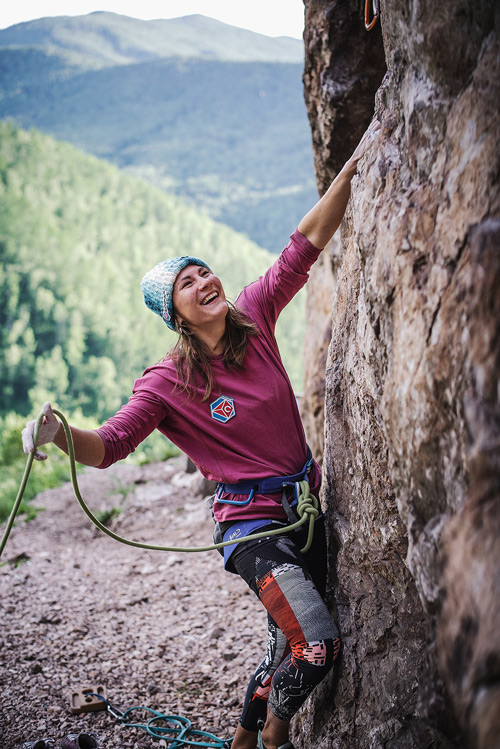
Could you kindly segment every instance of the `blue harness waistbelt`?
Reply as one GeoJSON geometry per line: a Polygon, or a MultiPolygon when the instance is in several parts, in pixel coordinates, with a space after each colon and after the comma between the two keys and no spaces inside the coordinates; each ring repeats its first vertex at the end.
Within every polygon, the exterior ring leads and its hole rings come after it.
{"type": "Polygon", "coordinates": [[[215,496],[218,503],[240,506],[248,505],[255,494],[269,494],[281,491],[284,487],[289,486],[306,479],[313,462],[312,455],[309,447],[307,447],[307,459],[301,471],[296,474],[285,476],[269,477],[258,479],[250,479],[232,484],[218,482],[215,496]],[[231,500],[222,498],[222,493],[248,495],[248,499],[242,500],[231,500]]]}

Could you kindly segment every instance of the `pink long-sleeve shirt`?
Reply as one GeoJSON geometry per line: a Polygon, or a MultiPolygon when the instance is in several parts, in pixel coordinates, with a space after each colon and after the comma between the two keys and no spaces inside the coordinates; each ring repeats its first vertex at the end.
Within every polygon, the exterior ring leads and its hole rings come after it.
{"type": "MultiPolygon", "coordinates": [[[[202,402],[204,387],[200,380],[194,398],[179,388],[175,365],[168,356],[161,362],[145,370],[143,376],[135,382],[132,395],[128,402],[97,431],[105,445],[105,457],[99,468],[105,468],[128,455],[156,428],[188,455],[207,479],[228,483],[274,476],[295,474],[301,470],[306,460],[306,441],[292,386],[282,363],[274,333],[276,321],[281,311],[307,280],[309,269],[321,253],[296,229],[280,256],[264,275],[243,290],[236,301],[236,306],[246,312],[260,330],[259,336],[249,336],[243,370],[227,370],[218,355],[212,358],[213,371],[218,387],[206,403],[202,402]],[[217,401],[223,396],[221,407],[217,408],[217,401]]],[[[214,516],[220,522],[255,518],[284,519],[284,511],[281,502],[281,493],[255,496],[249,505],[242,507],[214,502],[214,516]]],[[[320,469],[315,462],[309,478],[313,493],[319,489],[320,469]]],[[[246,497],[222,495],[231,499],[246,499],[246,497]]]]}

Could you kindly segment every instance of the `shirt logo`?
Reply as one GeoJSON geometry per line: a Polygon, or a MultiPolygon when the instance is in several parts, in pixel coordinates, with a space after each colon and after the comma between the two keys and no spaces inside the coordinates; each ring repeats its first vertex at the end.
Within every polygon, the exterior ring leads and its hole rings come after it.
{"type": "Polygon", "coordinates": [[[210,411],[213,419],[222,423],[226,423],[236,415],[234,400],[235,399],[222,395],[210,404],[210,411]]]}

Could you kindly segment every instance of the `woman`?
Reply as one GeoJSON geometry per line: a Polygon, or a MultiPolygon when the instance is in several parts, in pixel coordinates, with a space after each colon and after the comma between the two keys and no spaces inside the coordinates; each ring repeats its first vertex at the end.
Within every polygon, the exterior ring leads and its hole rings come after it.
{"type": "MultiPolygon", "coordinates": [[[[100,429],[92,431],[71,427],[77,460],[82,464],[104,468],[129,454],[156,427],[190,456],[205,477],[219,482],[213,506],[217,532],[227,540],[266,528],[283,527],[293,515],[294,493],[282,485],[307,478],[314,494],[320,489],[320,470],[308,452],[294,394],[280,358],[273,330],[279,313],[306,281],[309,270],[342,221],[350,194],[350,184],[359,160],[381,126],[375,121],[326,193],[301,222],[278,259],[262,278],[245,288],[233,306],[227,302],[221,282],[203,260],[187,256],[164,261],[147,273],[142,282],[145,303],[179,334],[178,342],[162,362],[147,369],[134,386],[130,401],[100,429]]],[[[232,749],[293,749],[289,739],[289,722],[316,685],[327,675],[340,649],[339,632],[323,600],[326,576],[325,531],[321,521],[317,521],[311,550],[302,556],[302,532],[258,539],[224,550],[226,568],[239,574],[258,596],[268,612],[268,652],[250,680],[239,725],[232,742],[232,749]]],[[[23,432],[23,448],[40,461],[47,457],[36,448],[51,441],[67,452],[66,439],[61,425],[47,403],[36,447],[33,443],[34,422],[29,422],[23,432]]]]}

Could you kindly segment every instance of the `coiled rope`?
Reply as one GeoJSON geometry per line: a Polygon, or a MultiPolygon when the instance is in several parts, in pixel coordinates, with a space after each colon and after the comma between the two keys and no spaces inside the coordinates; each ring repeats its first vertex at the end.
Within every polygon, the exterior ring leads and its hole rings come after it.
{"type": "MultiPolygon", "coordinates": [[[[135,547],[154,551],[183,552],[192,553],[210,551],[251,540],[290,532],[304,525],[309,518],[308,536],[305,546],[300,551],[304,553],[309,550],[312,543],[314,530],[314,522],[319,513],[319,503],[317,498],[311,494],[308,482],[304,481],[299,482],[300,488],[296,510],[299,517],[297,522],[278,529],[256,533],[233,540],[218,543],[201,547],[183,547],[156,545],[127,539],[115,533],[105,526],[92,512],[83,499],[78,484],[73,440],[70,427],[64,415],[57,408],[52,411],[62,422],[67,441],[71,480],[75,496],[80,506],[92,523],[104,533],[118,542],[135,547]]],[[[24,494],[34,459],[34,453],[30,453],[27,459],[21,483],[0,544],[0,557],[3,552],[24,494]]],[[[36,445],[42,419],[44,415],[41,411],[35,420],[34,437],[34,444],[36,445]]]]}
{"type": "Polygon", "coordinates": [[[178,715],[167,715],[147,707],[140,706],[129,708],[123,711],[113,705],[100,694],[90,693],[90,695],[99,699],[104,702],[108,713],[125,727],[141,729],[154,738],[161,739],[172,749],[179,749],[192,747],[200,749],[230,749],[232,739],[222,739],[211,733],[193,728],[191,721],[185,717],[178,715]],[[141,722],[134,722],[134,713],[138,713],[137,721],[145,713],[152,717],[141,722]]]}

